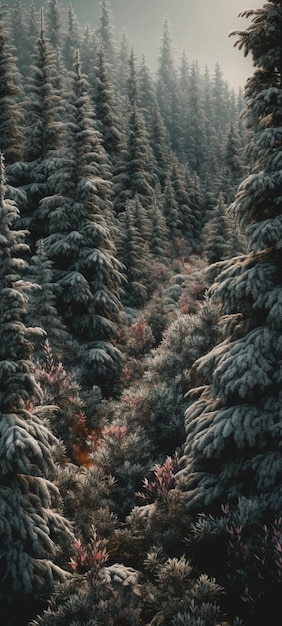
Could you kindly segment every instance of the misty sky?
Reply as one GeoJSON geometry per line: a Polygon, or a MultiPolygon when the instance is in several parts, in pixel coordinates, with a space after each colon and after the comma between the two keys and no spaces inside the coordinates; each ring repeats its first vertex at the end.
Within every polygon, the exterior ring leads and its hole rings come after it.
{"type": "MultiPolygon", "coordinates": [[[[216,62],[220,63],[225,78],[231,86],[236,89],[239,85],[243,87],[248,76],[252,75],[253,71],[251,59],[245,59],[242,51],[234,47],[235,37],[228,37],[229,32],[235,29],[245,29],[249,22],[246,18],[238,18],[239,12],[247,8],[255,8],[263,6],[264,0],[110,0],[116,39],[120,40],[122,31],[125,30],[137,56],[145,55],[148,65],[155,70],[160,46],[164,16],[168,18],[172,38],[175,49],[180,57],[184,49],[189,60],[198,59],[201,67],[207,64],[209,68],[213,69],[216,62]]],[[[82,25],[87,22],[95,27],[100,11],[100,0],[72,0],[72,5],[82,25]]],[[[38,9],[43,3],[39,0],[34,0],[35,5],[38,9]]],[[[14,6],[14,0],[6,0],[7,6],[14,6]]],[[[70,0],[61,0],[62,4],[69,5],[70,0]]],[[[25,0],[25,4],[30,5],[29,0],[25,0]]]]}

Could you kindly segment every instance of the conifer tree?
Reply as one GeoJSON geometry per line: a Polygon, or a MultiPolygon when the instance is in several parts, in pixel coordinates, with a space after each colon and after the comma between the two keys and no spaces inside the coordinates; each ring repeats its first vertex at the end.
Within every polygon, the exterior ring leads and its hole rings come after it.
{"type": "Polygon", "coordinates": [[[47,36],[55,52],[61,45],[62,41],[62,31],[63,27],[62,20],[63,5],[57,0],[47,0],[45,16],[46,24],[47,36]]]}
{"type": "Polygon", "coordinates": [[[116,87],[118,91],[119,95],[119,108],[120,114],[125,112],[124,110],[127,105],[127,90],[129,75],[129,67],[130,45],[128,37],[126,31],[123,31],[119,49],[117,55],[117,64],[116,83],[116,87]]]}
{"type": "Polygon", "coordinates": [[[171,142],[173,140],[174,112],[174,96],[176,93],[176,71],[174,62],[174,58],[172,46],[172,41],[170,32],[168,19],[166,17],[163,24],[163,31],[158,70],[157,91],[157,96],[161,114],[163,118],[165,125],[168,130],[171,142]]]}
{"type": "Polygon", "coordinates": [[[45,253],[44,248],[43,241],[39,240],[37,244],[36,254],[31,258],[29,266],[28,279],[33,287],[30,291],[26,317],[25,321],[28,326],[33,327],[41,327],[44,331],[46,335],[34,339],[34,346],[41,352],[47,339],[55,357],[62,359],[63,355],[67,353],[67,345],[70,340],[67,332],[58,314],[56,306],[56,288],[53,276],[53,268],[50,260],[45,253]]]}
{"type": "Polygon", "coordinates": [[[4,153],[6,167],[11,164],[20,160],[22,155],[24,135],[23,132],[23,116],[21,111],[20,102],[23,97],[20,74],[17,68],[16,59],[14,55],[14,49],[11,44],[11,33],[7,25],[7,11],[1,3],[0,10],[0,150],[4,153]]]}
{"type": "Polygon", "coordinates": [[[41,220],[49,221],[49,234],[44,241],[46,252],[53,263],[55,280],[58,290],[57,305],[58,311],[72,337],[80,343],[82,351],[82,371],[83,383],[93,385],[103,380],[108,382],[117,375],[121,362],[121,355],[113,345],[120,313],[120,285],[122,281],[121,267],[115,257],[115,250],[111,234],[113,215],[111,199],[111,187],[109,166],[96,125],[89,95],[89,85],[86,76],[81,73],[79,54],[77,53],[75,71],[69,74],[69,91],[66,97],[66,113],[69,132],[66,137],[66,148],[58,162],[57,172],[52,175],[50,183],[55,191],[53,195],[41,200],[40,207],[41,220]]]}
{"type": "Polygon", "coordinates": [[[185,110],[185,114],[182,146],[184,155],[188,163],[189,168],[201,178],[206,173],[206,163],[208,154],[207,149],[206,121],[205,116],[205,112],[203,104],[203,96],[200,81],[200,73],[198,63],[193,62],[190,72],[190,87],[189,100],[185,110]]]}
{"type": "Polygon", "coordinates": [[[156,100],[156,92],[153,80],[149,69],[146,60],[145,55],[143,55],[141,65],[138,74],[140,105],[146,124],[149,134],[151,134],[152,117],[152,113],[154,109],[156,100]]]}
{"type": "Polygon", "coordinates": [[[17,0],[14,5],[14,9],[11,13],[11,35],[13,44],[15,48],[17,59],[18,68],[22,76],[26,77],[29,71],[31,60],[30,56],[32,51],[32,42],[30,39],[30,34],[28,31],[28,23],[26,11],[21,0],[17,0]]]}
{"type": "Polygon", "coordinates": [[[115,67],[115,47],[113,33],[113,22],[112,13],[109,2],[106,0],[102,0],[101,7],[100,22],[97,31],[96,31],[100,46],[102,45],[105,55],[106,60],[111,68],[115,67]]]}
{"type": "Polygon", "coordinates": [[[204,232],[205,241],[204,243],[204,247],[209,263],[212,264],[229,257],[231,230],[231,221],[227,214],[227,208],[224,201],[223,194],[221,193],[217,204],[211,213],[210,218],[205,225],[204,232]]]}
{"type": "Polygon", "coordinates": [[[246,30],[237,32],[239,46],[246,54],[251,53],[255,70],[245,87],[248,125],[251,133],[250,152],[254,161],[253,170],[240,186],[234,202],[234,209],[247,238],[247,253],[223,263],[211,291],[214,299],[220,307],[225,327],[225,340],[198,362],[199,371],[207,376],[207,386],[198,391],[199,399],[190,406],[186,414],[187,438],[185,448],[187,463],[185,485],[188,510],[211,510],[225,502],[236,502],[241,497],[258,501],[260,514],[265,511],[268,517],[281,514],[282,495],[281,480],[281,404],[282,400],[281,383],[282,378],[281,307],[282,290],[281,279],[281,158],[282,150],[281,139],[282,11],[281,0],[270,0],[261,8],[247,11],[242,14],[252,17],[252,23],[246,30]]]}
{"type": "Polygon", "coordinates": [[[234,201],[234,196],[240,183],[243,178],[243,174],[245,169],[243,158],[243,147],[241,138],[235,124],[231,122],[223,155],[225,167],[224,186],[224,192],[227,205],[234,201]]]}
{"type": "Polygon", "coordinates": [[[133,199],[137,193],[139,200],[148,211],[154,201],[154,189],[156,185],[155,166],[152,150],[150,146],[143,116],[135,101],[130,109],[128,121],[128,132],[125,144],[121,151],[120,159],[117,165],[116,172],[114,176],[114,207],[117,214],[125,210],[125,206],[128,199],[133,199]]]}
{"type": "Polygon", "coordinates": [[[72,4],[69,4],[67,11],[67,24],[66,33],[64,37],[64,41],[63,46],[61,44],[62,54],[67,70],[72,71],[73,69],[75,55],[75,51],[80,48],[81,33],[77,17],[74,11],[72,4]]]}
{"type": "Polygon", "coordinates": [[[55,470],[52,454],[58,444],[43,419],[28,411],[28,406],[40,398],[40,392],[35,380],[31,359],[31,345],[28,329],[23,322],[26,311],[28,284],[21,279],[24,266],[21,256],[26,247],[23,231],[15,231],[14,226],[19,213],[14,202],[6,199],[3,158],[1,154],[0,185],[0,231],[1,239],[0,262],[1,330],[0,353],[0,424],[1,436],[0,459],[1,470],[0,521],[1,548],[0,563],[1,595],[0,600],[1,620],[6,624],[14,616],[20,624],[24,612],[26,622],[30,616],[35,614],[40,601],[46,600],[56,580],[66,580],[67,574],[56,562],[63,548],[67,555],[73,537],[69,524],[61,515],[59,492],[50,480],[55,470]]]}
{"type": "Polygon", "coordinates": [[[181,239],[182,235],[181,230],[179,207],[176,198],[174,189],[172,183],[172,177],[170,174],[167,178],[163,196],[163,213],[166,221],[166,225],[169,233],[169,238],[172,248],[172,254],[177,256],[177,244],[181,239]]]}
{"type": "Polygon", "coordinates": [[[159,106],[156,97],[151,114],[151,124],[150,141],[155,159],[156,163],[156,174],[160,185],[161,191],[164,191],[165,181],[171,170],[172,151],[169,147],[169,139],[168,132],[162,119],[159,106]]]}
{"type": "Polygon", "coordinates": [[[135,307],[140,307],[147,300],[146,278],[148,270],[148,262],[149,258],[145,239],[137,226],[139,213],[143,208],[136,195],[133,199],[127,201],[125,210],[120,215],[120,222],[122,225],[119,257],[125,268],[126,282],[124,289],[123,301],[126,306],[135,307]]]}
{"type": "Polygon", "coordinates": [[[95,85],[93,91],[93,95],[97,124],[97,128],[101,134],[103,145],[109,158],[113,168],[116,163],[120,153],[122,142],[122,135],[120,129],[120,121],[118,117],[115,100],[115,96],[113,86],[111,82],[109,66],[106,62],[105,56],[102,46],[98,54],[98,61],[95,85]]]}
{"type": "Polygon", "coordinates": [[[56,85],[57,75],[56,54],[45,34],[43,28],[43,15],[41,11],[41,31],[36,43],[36,50],[30,77],[26,88],[27,96],[25,103],[25,124],[30,131],[26,134],[22,161],[9,168],[11,175],[17,178],[19,189],[25,193],[27,198],[19,207],[21,212],[20,221],[20,226],[28,229],[31,253],[35,254],[37,241],[48,234],[48,222],[41,219],[39,208],[39,201],[52,192],[49,186],[49,176],[56,167],[59,150],[62,145],[62,135],[63,127],[60,121],[60,113],[63,109],[63,104],[56,85]]]}

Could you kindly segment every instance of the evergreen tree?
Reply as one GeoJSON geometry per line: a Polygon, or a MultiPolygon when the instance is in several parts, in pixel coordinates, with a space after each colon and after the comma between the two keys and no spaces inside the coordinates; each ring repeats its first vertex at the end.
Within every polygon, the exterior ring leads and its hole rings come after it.
{"type": "Polygon", "coordinates": [[[78,20],[73,8],[72,4],[69,4],[67,12],[67,24],[66,33],[64,37],[64,42],[62,47],[62,54],[64,61],[67,70],[72,71],[74,66],[75,58],[75,53],[77,49],[80,49],[80,44],[81,36],[78,20]]]}
{"type": "Polygon", "coordinates": [[[169,248],[168,234],[168,230],[163,212],[161,209],[160,203],[156,197],[154,204],[150,212],[151,228],[151,232],[149,244],[150,252],[156,257],[160,260],[165,259],[169,248]]]}
{"type": "Polygon", "coordinates": [[[141,65],[138,74],[140,105],[146,124],[149,134],[151,134],[152,120],[152,114],[155,107],[156,95],[154,83],[148,67],[146,62],[145,55],[143,55],[141,65]]]}
{"type": "Polygon", "coordinates": [[[35,254],[37,241],[48,234],[48,224],[46,220],[42,220],[39,205],[40,200],[52,192],[49,186],[49,176],[57,166],[57,157],[62,144],[62,135],[63,127],[60,121],[60,114],[63,109],[63,104],[56,86],[57,76],[56,54],[44,33],[43,26],[43,17],[41,11],[41,31],[37,43],[30,77],[26,88],[27,96],[25,103],[25,124],[30,131],[26,134],[23,155],[23,161],[17,163],[8,170],[17,178],[19,189],[26,194],[27,200],[20,205],[21,214],[20,219],[20,226],[28,229],[31,253],[35,254]]]}
{"type": "Polygon", "coordinates": [[[122,279],[120,263],[114,258],[115,251],[110,232],[113,220],[109,166],[96,125],[88,91],[89,85],[86,76],[81,73],[79,58],[77,53],[76,71],[69,74],[69,92],[66,97],[68,133],[66,139],[66,148],[58,162],[57,171],[51,177],[50,183],[56,192],[52,195],[41,200],[40,207],[41,220],[49,221],[49,233],[44,242],[44,247],[54,266],[54,277],[58,290],[57,305],[58,311],[72,337],[80,343],[82,351],[82,373],[83,383],[92,385],[104,382],[106,386],[118,373],[121,362],[121,355],[113,345],[119,319],[120,304],[119,292],[122,279]]]}
{"type": "Polygon", "coordinates": [[[187,465],[185,484],[188,510],[212,509],[225,502],[236,502],[239,497],[258,500],[260,514],[280,516],[282,503],[281,480],[281,382],[282,378],[281,309],[282,286],[281,281],[281,133],[282,7],[281,0],[266,2],[262,8],[243,13],[252,17],[252,24],[244,31],[239,33],[238,45],[247,53],[251,52],[256,70],[245,86],[248,124],[251,131],[251,146],[254,162],[253,170],[240,186],[234,204],[234,209],[247,238],[247,253],[223,264],[211,291],[222,312],[225,329],[225,340],[199,362],[199,371],[207,376],[207,386],[199,390],[199,399],[188,408],[186,415],[187,436],[185,450],[187,465]]]}
{"type": "Polygon", "coordinates": [[[163,26],[163,32],[157,77],[157,96],[161,114],[164,121],[165,125],[168,130],[171,143],[173,140],[174,110],[174,96],[176,92],[176,71],[174,62],[174,58],[172,46],[172,41],[170,33],[168,19],[165,18],[163,26]]]}
{"type": "Polygon", "coordinates": [[[181,241],[182,237],[180,220],[179,207],[176,198],[174,189],[172,183],[172,178],[170,174],[167,178],[165,187],[163,195],[163,213],[166,221],[166,225],[169,233],[169,240],[171,244],[172,256],[177,256],[180,250],[179,245],[181,241]]]}
{"type": "Polygon", "coordinates": [[[142,235],[142,230],[138,228],[138,218],[142,209],[142,205],[138,200],[137,194],[134,199],[127,201],[125,210],[120,215],[120,223],[122,224],[119,257],[125,268],[126,283],[124,289],[123,301],[126,306],[135,307],[141,307],[147,299],[146,279],[148,271],[149,258],[145,239],[142,235]]]}
{"type": "Polygon", "coordinates": [[[25,79],[29,72],[30,64],[30,58],[32,51],[32,40],[30,40],[30,33],[28,29],[28,23],[26,11],[23,6],[22,0],[17,0],[14,5],[14,8],[11,14],[11,35],[13,44],[15,48],[17,58],[17,62],[20,73],[25,79]]]}
{"type": "Polygon", "coordinates": [[[86,24],[81,39],[80,55],[83,73],[87,75],[90,81],[93,74],[97,64],[97,60],[98,52],[100,48],[100,44],[97,36],[94,30],[90,26],[89,24],[86,24]]]}
{"type": "Polygon", "coordinates": [[[63,25],[62,21],[63,5],[57,0],[47,0],[47,3],[45,15],[46,24],[47,36],[55,52],[61,46],[62,40],[62,33],[63,25]]]}
{"type": "Polygon", "coordinates": [[[188,162],[188,167],[200,177],[204,177],[206,170],[207,154],[207,144],[206,125],[205,112],[203,104],[203,96],[200,81],[200,73],[198,65],[195,61],[190,69],[190,87],[189,100],[185,110],[183,137],[182,145],[185,158],[188,162]]]}
{"type": "Polygon", "coordinates": [[[14,49],[11,44],[11,33],[7,25],[7,11],[1,4],[0,9],[0,151],[4,154],[6,166],[21,160],[24,136],[23,131],[23,118],[20,105],[20,101],[23,97],[21,86],[21,81],[14,54],[14,49]]]}
{"type": "Polygon", "coordinates": [[[147,211],[153,205],[154,199],[154,190],[156,183],[154,161],[152,151],[150,146],[143,116],[137,104],[133,103],[130,110],[128,122],[128,132],[125,145],[121,151],[120,159],[117,165],[116,172],[114,178],[114,206],[117,214],[125,210],[125,206],[128,199],[133,199],[137,193],[139,200],[147,211]]]}
{"type": "Polygon", "coordinates": [[[172,171],[172,184],[175,195],[175,199],[178,205],[180,227],[181,235],[192,250],[195,245],[196,235],[195,217],[190,207],[189,194],[187,187],[185,175],[185,168],[181,165],[175,159],[172,171]]]}
{"type": "Polygon", "coordinates": [[[0,601],[1,619],[5,624],[17,616],[18,623],[26,623],[29,617],[34,616],[42,600],[46,600],[56,580],[66,580],[67,572],[58,565],[58,555],[66,567],[65,557],[69,554],[69,544],[73,539],[69,523],[60,515],[60,501],[58,489],[49,482],[55,470],[53,455],[57,442],[42,419],[28,410],[28,405],[40,398],[40,392],[35,380],[31,360],[31,347],[29,333],[23,319],[26,312],[28,284],[21,279],[24,266],[21,256],[26,247],[23,231],[13,230],[18,214],[17,205],[5,198],[5,187],[3,158],[1,154],[0,187],[0,223],[1,245],[0,281],[1,311],[0,327],[1,331],[0,352],[0,417],[1,441],[0,456],[1,472],[0,519],[1,548],[0,563],[1,595],[0,601]],[[63,548],[65,552],[64,559],[60,553],[63,548]]]}
{"type": "Polygon", "coordinates": [[[229,257],[231,230],[231,221],[227,214],[227,208],[224,202],[223,194],[221,193],[217,204],[211,213],[211,217],[207,222],[204,229],[204,239],[205,237],[204,247],[209,263],[212,264],[229,257]]]}
{"type": "Polygon", "coordinates": [[[109,2],[106,0],[102,0],[101,7],[100,21],[99,26],[97,30],[97,36],[101,46],[102,45],[105,55],[106,60],[109,65],[109,67],[114,68],[115,66],[115,47],[113,35],[113,21],[112,14],[109,2]]]}
{"type": "Polygon", "coordinates": [[[29,268],[28,279],[32,286],[30,293],[25,322],[29,327],[39,327],[44,330],[45,335],[34,339],[34,346],[42,353],[45,342],[48,341],[54,355],[62,361],[63,355],[67,353],[67,345],[70,340],[56,309],[56,294],[52,264],[45,253],[42,239],[37,244],[36,254],[31,258],[29,268]]]}
{"type": "Polygon", "coordinates": [[[224,157],[225,171],[224,193],[227,204],[229,204],[234,200],[234,196],[241,181],[242,181],[245,168],[243,158],[243,148],[241,138],[237,129],[233,122],[231,122],[230,129],[228,134],[223,157],[224,157]]]}
{"type": "Polygon", "coordinates": [[[151,124],[150,141],[155,159],[156,165],[155,170],[160,186],[162,192],[164,189],[166,179],[171,170],[171,163],[173,156],[172,151],[169,147],[169,141],[168,132],[161,116],[157,99],[155,99],[154,105],[151,114],[151,124]]]}
{"type": "Polygon", "coordinates": [[[104,147],[113,167],[116,163],[120,153],[122,141],[122,135],[120,129],[120,122],[117,114],[115,102],[115,96],[113,86],[111,82],[109,68],[106,62],[103,49],[101,46],[98,56],[98,64],[95,85],[93,91],[93,97],[96,115],[97,127],[101,135],[104,147]]]}

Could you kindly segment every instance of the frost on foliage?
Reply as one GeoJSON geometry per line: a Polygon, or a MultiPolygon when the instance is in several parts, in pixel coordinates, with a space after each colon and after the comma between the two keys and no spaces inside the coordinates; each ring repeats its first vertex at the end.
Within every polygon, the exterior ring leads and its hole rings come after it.
{"type": "Polygon", "coordinates": [[[28,339],[28,331],[23,321],[26,310],[28,284],[21,280],[22,263],[16,263],[22,248],[23,233],[11,230],[18,215],[16,208],[12,203],[5,200],[4,167],[1,157],[0,180],[0,234],[2,238],[0,273],[0,298],[1,302],[0,317],[1,337],[0,360],[0,474],[1,493],[0,498],[0,542],[2,547],[0,556],[1,610],[9,604],[17,603],[17,597],[24,603],[32,598],[36,600],[53,587],[56,580],[64,580],[69,574],[55,563],[63,548],[67,550],[72,539],[72,533],[69,523],[60,515],[60,496],[58,490],[48,480],[54,472],[53,449],[58,443],[40,418],[26,409],[25,405],[39,399],[40,393],[33,374],[31,360],[32,347],[28,339]]]}
{"type": "Polygon", "coordinates": [[[215,280],[209,291],[212,301],[220,307],[223,341],[197,362],[194,367],[203,377],[206,384],[194,392],[197,398],[188,408],[185,415],[186,437],[183,462],[186,468],[178,476],[183,477],[188,509],[208,508],[220,504],[220,499],[234,501],[243,495],[250,499],[258,497],[262,508],[280,515],[282,499],[281,480],[282,467],[281,454],[281,390],[282,368],[281,315],[282,292],[281,273],[282,258],[281,249],[281,126],[282,116],[281,77],[279,71],[281,64],[281,3],[268,2],[260,9],[247,13],[253,17],[252,23],[246,31],[237,33],[239,46],[252,53],[256,69],[246,86],[246,116],[250,131],[249,153],[252,159],[250,175],[241,183],[232,206],[234,212],[246,235],[247,253],[218,264],[215,280]]]}

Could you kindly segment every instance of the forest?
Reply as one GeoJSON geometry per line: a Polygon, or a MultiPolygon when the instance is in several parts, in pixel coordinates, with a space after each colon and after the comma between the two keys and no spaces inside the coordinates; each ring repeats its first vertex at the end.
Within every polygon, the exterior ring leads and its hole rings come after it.
{"type": "Polygon", "coordinates": [[[114,17],[108,0],[101,1],[98,22],[82,26],[73,8],[54,0],[44,0],[40,11],[17,0],[10,7],[0,4],[0,626],[281,626],[282,620],[282,113],[282,0],[266,0],[259,9],[246,9],[247,28],[231,33],[230,45],[252,58],[253,73],[237,93],[224,78],[220,65],[202,68],[184,52],[177,61],[168,19],[164,17],[156,72],[151,70],[144,55],[138,58],[125,30],[117,41],[114,34],[114,17]]]}

